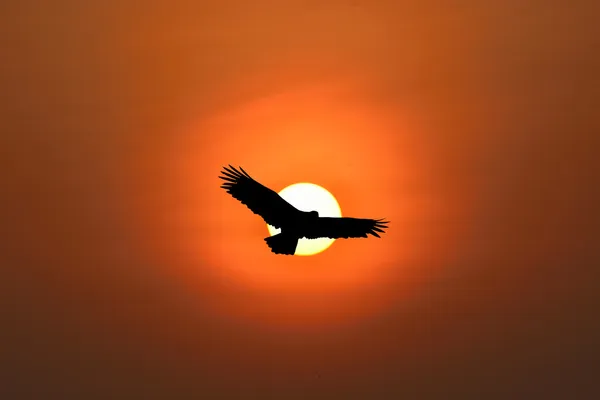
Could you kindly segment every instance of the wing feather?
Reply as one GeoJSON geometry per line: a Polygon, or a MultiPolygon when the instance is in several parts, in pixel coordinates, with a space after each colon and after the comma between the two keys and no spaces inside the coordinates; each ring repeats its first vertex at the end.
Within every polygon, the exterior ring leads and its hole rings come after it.
{"type": "Polygon", "coordinates": [[[306,237],[310,239],[322,238],[329,238],[333,239],[344,238],[366,238],[369,234],[379,238],[378,232],[383,233],[389,222],[382,219],[365,219],[345,217],[340,218],[324,217],[319,217],[312,226],[306,237]]]}
{"type": "Polygon", "coordinates": [[[228,192],[228,193],[245,205],[254,213],[262,217],[266,223],[280,229],[282,222],[291,217],[300,211],[286,201],[274,191],[261,184],[255,180],[245,171],[239,166],[239,170],[230,165],[227,167],[223,167],[220,178],[225,182],[220,186],[228,192]]]}

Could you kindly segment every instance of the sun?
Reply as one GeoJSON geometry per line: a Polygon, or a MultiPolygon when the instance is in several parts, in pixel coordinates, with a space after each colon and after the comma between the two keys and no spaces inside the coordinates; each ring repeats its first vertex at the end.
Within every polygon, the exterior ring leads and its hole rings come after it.
{"type": "MultiPolygon", "coordinates": [[[[279,192],[279,195],[285,200],[301,211],[317,211],[320,217],[342,217],[340,206],[334,196],[324,188],[316,184],[303,182],[290,185],[279,192]]],[[[336,240],[327,238],[310,239],[302,238],[298,242],[295,255],[303,255],[305,256],[317,254],[327,249],[336,240]]],[[[281,230],[270,225],[266,225],[271,236],[278,234],[281,230]]]]}

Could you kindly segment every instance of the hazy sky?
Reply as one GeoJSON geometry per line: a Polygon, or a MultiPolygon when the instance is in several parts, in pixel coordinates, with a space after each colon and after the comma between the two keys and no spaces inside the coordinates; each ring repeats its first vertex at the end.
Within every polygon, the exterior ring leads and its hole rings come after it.
{"type": "MultiPolygon", "coordinates": [[[[0,182],[0,398],[114,398],[435,399],[594,398],[600,394],[596,376],[600,362],[599,276],[600,256],[599,103],[600,39],[597,2],[509,1],[195,1],[99,2],[22,0],[0,4],[0,182]],[[398,198],[380,203],[388,208],[403,202],[402,189],[416,210],[422,193],[440,212],[418,213],[412,242],[390,235],[384,246],[419,248],[409,265],[390,257],[386,287],[366,287],[356,304],[370,304],[374,294],[385,290],[386,305],[377,312],[343,322],[300,329],[267,324],[232,311],[242,304],[266,304],[280,299],[209,276],[216,266],[191,256],[173,257],[178,237],[212,234],[208,231],[165,230],[181,202],[171,178],[183,157],[222,157],[222,164],[248,161],[230,158],[227,147],[237,145],[213,128],[215,120],[233,130],[245,126],[233,117],[313,88],[337,82],[353,82],[349,97],[364,110],[378,110],[402,125],[404,116],[419,129],[402,131],[402,140],[387,149],[381,166],[370,169],[382,175],[394,154],[419,159],[406,174],[414,180],[389,182],[398,198]],[[190,270],[201,271],[190,284],[190,270]],[[181,149],[195,142],[192,153],[181,149]]],[[[204,183],[219,171],[199,169],[197,178],[204,183]]],[[[254,164],[259,173],[272,167],[265,149],[265,163],[254,164]]],[[[256,251],[267,250],[258,234],[256,251]]],[[[343,120],[343,106],[334,109],[343,120]]],[[[341,301],[329,292],[331,304],[341,301]]]]}

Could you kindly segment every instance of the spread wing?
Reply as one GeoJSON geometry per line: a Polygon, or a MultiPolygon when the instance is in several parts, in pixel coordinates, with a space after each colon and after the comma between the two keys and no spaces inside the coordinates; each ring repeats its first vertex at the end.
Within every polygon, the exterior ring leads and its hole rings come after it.
{"type": "Polygon", "coordinates": [[[340,218],[324,217],[318,217],[311,226],[309,233],[306,237],[312,239],[324,237],[333,239],[344,238],[366,238],[370,234],[377,237],[381,237],[378,233],[383,233],[388,226],[389,221],[369,219],[363,219],[344,217],[340,218]]]}
{"type": "Polygon", "coordinates": [[[223,188],[231,195],[249,208],[254,213],[262,217],[266,223],[280,229],[281,222],[289,218],[299,211],[275,192],[256,181],[239,166],[239,170],[230,165],[228,167],[224,167],[219,178],[226,182],[220,187],[223,188]]]}

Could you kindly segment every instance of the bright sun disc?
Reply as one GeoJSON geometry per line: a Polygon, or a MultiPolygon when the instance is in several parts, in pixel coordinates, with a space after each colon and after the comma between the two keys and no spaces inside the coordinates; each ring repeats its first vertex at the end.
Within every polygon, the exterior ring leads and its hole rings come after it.
{"type": "MultiPolygon", "coordinates": [[[[342,216],[340,207],[334,196],[328,191],[322,187],[311,183],[296,183],[285,188],[278,193],[285,200],[301,211],[317,211],[320,217],[340,217],[342,216]]],[[[302,238],[298,242],[295,255],[313,255],[321,252],[328,248],[336,240],[327,238],[310,239],[302,238]]],[[[266,225],[271,236],[279,233],[282,229],[277,229],[272,226],[266,225]]]]}

